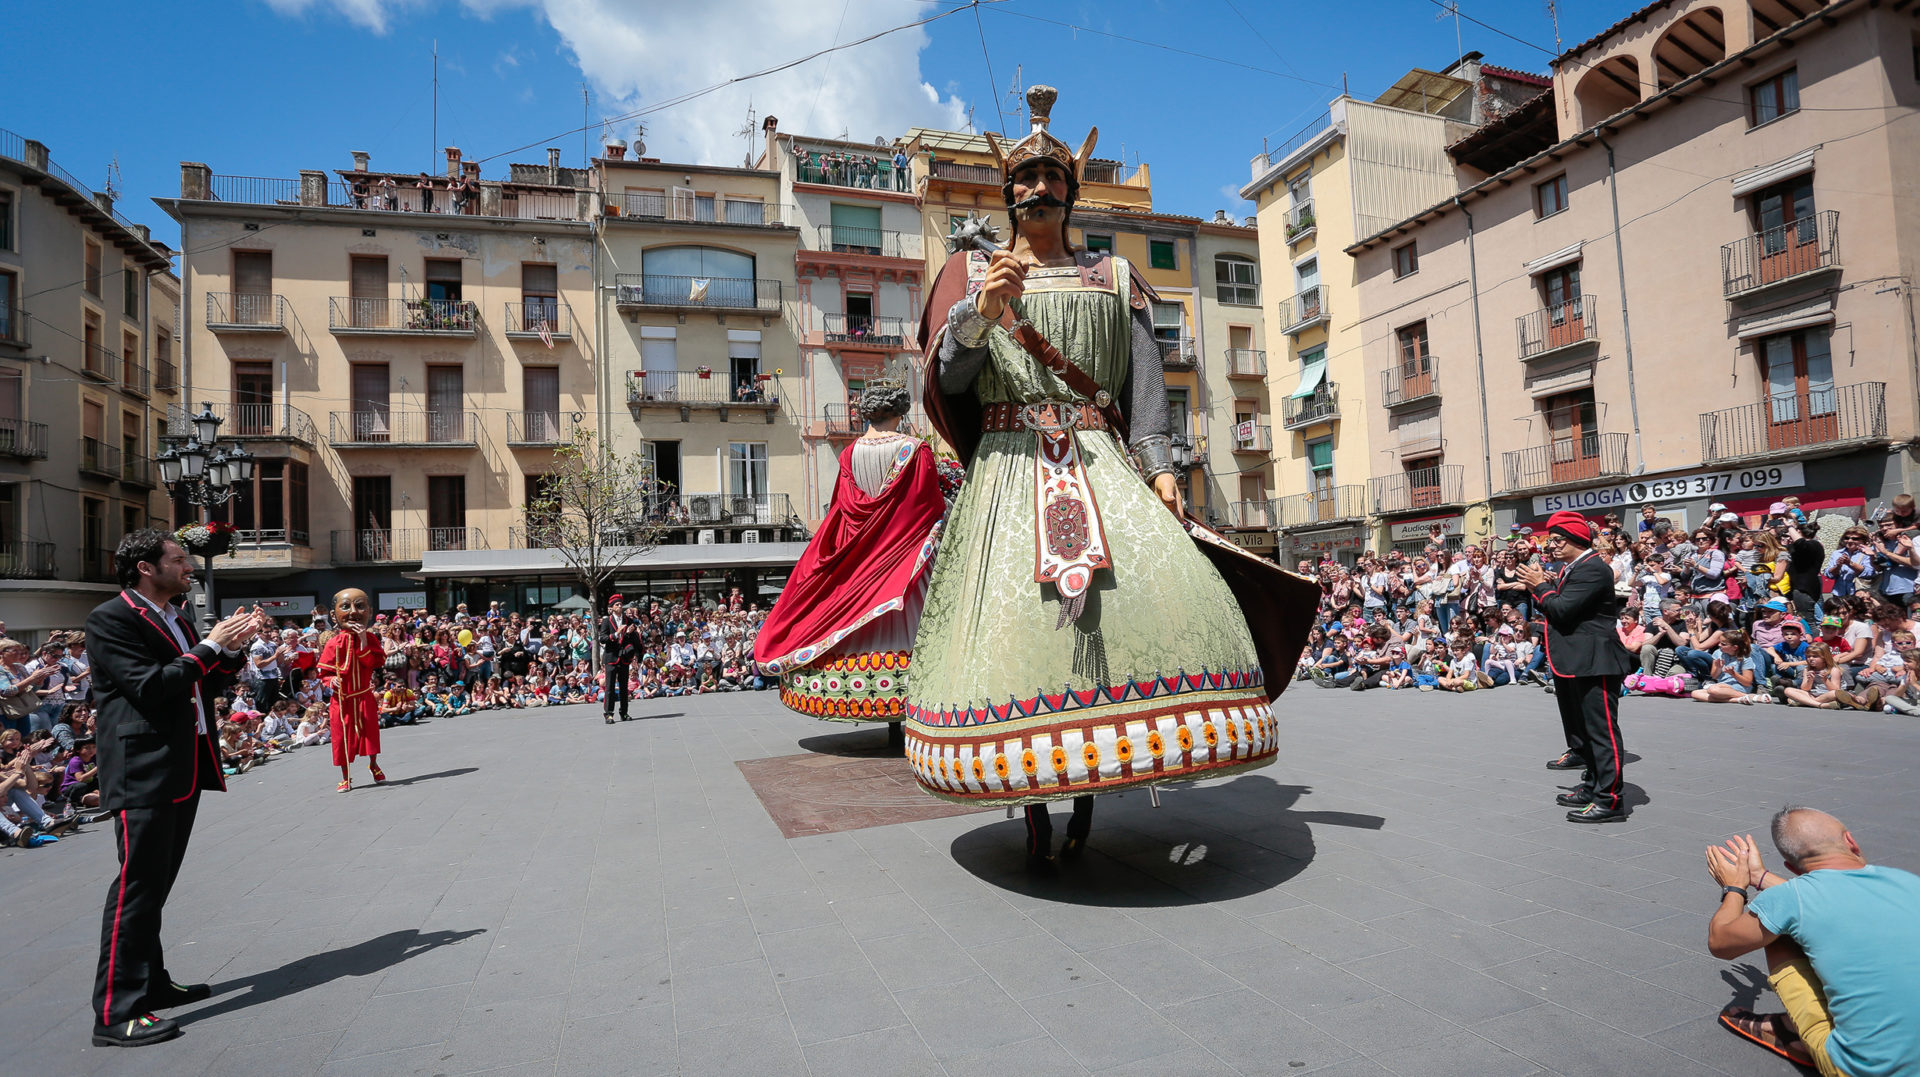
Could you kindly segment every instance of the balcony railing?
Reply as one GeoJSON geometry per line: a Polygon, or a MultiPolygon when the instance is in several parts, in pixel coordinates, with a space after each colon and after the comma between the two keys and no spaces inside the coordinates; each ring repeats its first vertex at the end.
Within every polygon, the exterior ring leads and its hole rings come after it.
{"type": "Polygon", "coordinates": [[[1274,502],[1280,529],[1299,530],[1363,519],[1367,513],[1365,487],[1356,484],[1335,487],[1277,498],[1274,502]]]}
{"type": "Polygon", "coordinates": [[[700,277],[654,274],[616,274],[616,306],[623,308],[707,309],[779,311],[782,307],[782,282],[774,279],[700,277]]]}
{"type": "Polygon", "coordinates": [[[1289,241],[1296,241],[1304,238],[1316,229],[1314,202],[1310,199],[1292,205],[1287,215],[1286,236],[1289,241]]]}
{"type": "MultiPolygon", "coordinates": [[[[317,433],[311,417],[301,410],[284,405],[269,403],[211,403],[215,415],[224,420],[218,434],[222,438],[294,441],[310,447],[315,444],[317,433]]],[[[167,410],[168,438],[184,438],[192,435],[191,415],[198,414],[200,408],[180,405],[170,405],[167,410]]]]}
{"type": "Polygon", "coordinates": [[[1337,419],[1339,410],[1336,385],[1324,382],[1314,393],[1305,397],[1285,399],[1283,406],[1283,426],[1287,431],[1337,419]]]}
{"type": "Polygon", "coordinates": [[[1175,338],[1158,338],[1158,343],[1162,354],[1163,368],[1170,370],[1192,370],[1198,365],[1198,353],[1196,343],[1191,336],[1183,334],[1175,338]]]}
{"type": "Polygon", "coordinates": [[[116,382],[118,388],[125,392],[145,396],[150,394],[151,389],[150,374],[146,365],[131,357],[124,357],[120,366],[116,382]]]}
{"type": "Polygon", "coordinates": [[[779,404],[779,396],[772,392],[769,383],[756,378],[749,384],[734,380],[725,369],[717,369],[704,376],[697,371],[669,370],[647,371],[630,371],[627,381],[627,400],[630,406],[678,406],[774,408],[779,404]]]}
{"type": "Polygon", "coordinates": [[[46,425],[17,418],[0,418],[0,455],[22,460],[43,459],[48,455],[46,425]]]}
{"type": "Polygon", "coordinates": [[[266,205],[298,205],[300,201],[300,181],[296,179],[226,175],[211,175],[210,180],[210,191],[213,201],[266,205]]]}
{"type": "Polygon", "coordinates": [[[1544,445],[1503,453],[1503,469],[1508,492],[1575,482],[1626,476],[1628,472],[1628,435],[1624,433],[1587,433],[1553,440],[1544,445]]]}
{"type": "Polygon", "coordinates": [[[24,307],[0,304],[0,344],[17,348],[24,348],[30,346],[29,324],[30,320],[24,307]]]}
{"type": "Polygon", "coordinates": [[[235,532],[232,542],[236,547],[253,547],[287,545],[306,546],[310,544],[309,533],[302,529],[281,529],[267,529],[243,530],[235,532]]]}
{"type": "Polygon", "coordinates": [[[1577,297],[1536,311],[1516,319],[1519,344],[1519,358],[1526,359],[1534,358],[1597,339],[1597,308],[1593,295],[1577,297]]]}
{"type": "Polygon", "coordinates": [[[827,437],[848,438],[858,437],[865,433],[869,426],[868,422],[852,405],[840,404],[830,404],[823,407],[823,416],[827,437]]]}
{"type": "Polygon", "coordinates": [[[122,451],[121,458],[120,480],[124,485],[151,490],[155,485],[155,478],[152,460],[146,456],[122,451]]]}
{"type": "Polygon", "coordinates": [[[99,344],[83,345],[83,360],[82,373],[101,381],[113,382],[117,380],[121,372],[122,362],[120,354],[99,344]]]}
{"type": "Polygon", "coordinates": [[[1002,186],[1003,178],[1000,170],[992,166],[964,164],[956,162],[935,160],[931,165],[931,175],[941,179],[981,184],[997,187],[1002,186]]]}
{"type": "Polygon", "coordinates": [[[333,531],[331,537],[332,562],[339,563],[419,562],[425,552],[488,549],[484,534],[479,528],[457,527],[358,529],[333,531]]]}
{"type": "Polygon", "coordinates": [[[1396,362],[1382,372],[1383,405],[1388,408],[1438,398],[1437,377],[1437,362],[1430,355],[1414,362],[1396,362]]]}
{"type": "Polygon", "coordinates": [[[336,447],[437,446],[463,448],[475,446],[479,430],[477,413],[453,410],[440,411],[430,410],[373,409],[331,413],[330,442],[336,447]]]}
{"type": "Polygon", "coordinates": [[[83,437],[78,440],[79,452],[79,470],[84,474],[111,480],[121,478],[120,451],[118,447],[95,438],[83,437]]]}
{"type": "Polygon", "coordinates": [[[1885,383],[1871,382],[1811,389],[1806,393],[1779,394],[1757,403],[1701,414],[1702,462],[1717,463],[1782,454],[1800,454],[1815,448],[1880,440],[1887,436],[1885,383]]]}
{"type": "Polygon", "coordinates": [[[1281,320],[1287,334],[1296,334],[1329,321],[1327,286],[1317,286],[1300,292],[1290,300],[1283,301],[1281,307],[1281,320]]]}
{"type": "Polygon", "coordinates": [[[1761,289],[1777,283],[1838,266],[1837,253],[1838,212],[1829,209],[1722,246],[1723,285],[1724,295],[1729,298],[1761,289]]]}
{"type": "Polygon", "coordinates": [[[1239,453],[1265,454],[1272,452],[1271,426],[1248,423],[1234,424],[1232,431],[1232,452],[1239,453]]]}
{"type": "Polygon", "coordinates": [[[554,445],[569,442],[574,424],[571,414],[554,411],[508,411],[507,416],[507,440],[509,445],[524,446],[554,445]]]}
{"type": "Polygon", "coordinates": [[[824,340],[830,344],[846,344],[893,348],[910,347],[906,321],[898,316],[824,314],[824,340]]]}
{"type": "Polygon", "coordinates": [[[206,298],[206,322],[209,329],[216,331],[243,332],[284,332],[286,327],[285,311],[286,303],[285,298],[277,294],[255,293],[209,292],[206,298]]]}
{"type": "Polygon", "coordinates": [[[333,297],[330,301],[329,329],[336,334],[446,336],[475,337],[479,318],[477,305],[470,301],[418,299],[396,299],[333,297]]]}
{"type": "Polygon", "coordinates": [[[154,387],[157,391],[174,392],[179,388],[177,367],[170,359],[156,359],[154,366],[154,387]]]}
{"type": "Polygon", "coordinates": [[[686,195],[629,192],[622,195],[618,203],[618,216],[629,219],[682,221],[727,226],[790,227],[796,219],[791,207],[783,204],[731,198],[703,198],[686,195]]]}
{"type": "Polygon", "coordinates": [[[1273,500],[1256,500],[1254,501],[1238,501],[1229,503],[1229,518],[1233,527],[1240,528],[1273,528],[1278,524],[1273,500]]]}
{"type": "Polygon", "coordinates": [[[83,548],[79,551],[80,557],[80,579],[85,582],[107,583],[117,581],[114,560],[114,550],[107,548],[83,548]]]}
{"type": "Polygon", "coordinates": [[[796,182],[827,185],[849,188],[905,192],[911,190],[910,169],[896,169],[891,157],[852,155],[836,151],[838,159],[827,159],[830,155],[803,155],[795,174],[796,182]]]}
{"type": "Polygon", "coordinates": [[[1266,351],[1259,349],[1239,349],[1231,348],[1226,351],[1227,377],[1241,379],[1264,379],[1267,374],[1266,351]]]}
{"type": "Polygon", "coordinates": [[[1375,513],[1401,513],[1464,503],[1464,465],[1443,465],[1405,470],[1401,473],[1369,479],[1369,491],[1375,513]]]}
{"type": "Polygon", "coordinates": [[[918,260],[922,258],[923,242],[921,233],[892,231],[856,226],[824,225],[818,227],[813,250],[874,256],[907,258],[918,260]]]}
{"type": "Polygon", "coordinates": [[[569,306],[552,297],[526,297],[519,301],[508,301],[505,305],[504,332],[509,339],[541,339],[544,330],[546,337],[556,340],[570,340],[573,332],[572,315],[569,306]]]}
{"type": "Polygon", "coordinates": [[[51,579],[57,577],[56,546],[50,542],[0,542],[0,579],[51,579]]]}
{"type": "Polygon", "coordinates": [[[783,493],[744,495],[713,493],[687,493],[654,498],[649,506],[649,522],[658,526],[677,527],[753,526],[791,525],[799,520],[793,513],[790,495],[783,493]]]}

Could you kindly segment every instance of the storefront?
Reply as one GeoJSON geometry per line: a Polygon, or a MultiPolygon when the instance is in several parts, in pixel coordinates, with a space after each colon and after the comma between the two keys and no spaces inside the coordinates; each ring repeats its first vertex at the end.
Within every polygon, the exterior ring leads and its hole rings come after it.
{"type": "Polygon", "coordinates": [[[1349,567],[1354,565],[1359,554],[1365,548],[1366,536],[1365,526],[1354,524],[1336,527],[1286,533],[1284,537],[1282,564],[1293,564],[1303,560],[1316,563],[1326,560],[1332,560],[1349,567]]]}
{"type": "Polygon", "coordinates": [[[1243,549],[1269,560],[1277,560],[1279,552],[1279,536],[1274,532],[1266,530],[1238,530],[1220,532],[1226,539],[1243,549]]]}
{"type": "Polygon", "coordinates": [[[1409,555],[1421,554],[1434,539],[1434,527],[1440,527],[1440,544],[1450,553],[1460,550],[1464,541],[1465,514],[1456,513],[1397,520],[1387,525],[1388,548],[1409,555]]]}
{"type": "Polygon", "coordinates": [[[1542,530],[1546,519],[1554,512],[1572,510],[1598,521],[1610,513],[1619,517],[1623,526],[1637,533],[1643,505],[1652,505],[1657,515],[1683,530],[1707,524],[1709,504],[1723,504],[1751,527],[1763,521],[1771,504],[1791,495],[1799,497],[1803,511],[1860,517],[1902,490],[1897,454],[1875,451],[1812,460],[1762,464],[1745,467],[1673,473],[1495,503],[1495,533],[1504,536],[1516,525],[1542,530]]]}
{"type": "MultiPolygon", "coordinates": [[[[627,601],[724,602],[736,587],[747,603],[768,607],[785,586],[795,563],[808,545],[803,542],[726,543],[656,546],[611,573],[611,581],[600,597],[619,592],[627,601]]],[[[419,572],[430,611],[445,611],[464,603],[471,612],[484,610],[497,600],[505,610],[537,615],[559,608],[571,599],[587,597],[572,568],[553,550],[485,550],[430,553],[419,572]]]]}

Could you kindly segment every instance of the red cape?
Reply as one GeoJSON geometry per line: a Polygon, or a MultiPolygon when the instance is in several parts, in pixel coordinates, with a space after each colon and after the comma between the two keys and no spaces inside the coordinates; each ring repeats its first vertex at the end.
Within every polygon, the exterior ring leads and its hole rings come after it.
{"type": "Polygon", "coordinates": [[[852,445],[842,452],[834,495],[825,521],[794,568],[787,585],[757,635],[754,659],[764,665],[778,665],[776,672],[807,665],[859,627],[895,609],[931,565],[933,530],[946,510],[931,449],[923,441],[910,460],[877,497],[868,497],[851,478],[852,445]]]}

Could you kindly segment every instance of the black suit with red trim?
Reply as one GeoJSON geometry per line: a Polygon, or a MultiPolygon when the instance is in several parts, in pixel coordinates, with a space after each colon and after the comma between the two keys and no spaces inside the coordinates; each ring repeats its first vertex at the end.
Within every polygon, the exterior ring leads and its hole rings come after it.
{"type": "Polygon", "coordinates": [[[1637,668],[1637,661],[1619,642],[1616,629],[1620,608],[1613,573],[1607,561],[1589,549],[1574,559],[1558,575],[1530,588],[1531,599],[1546,621],[1545,640],[1547,663],[1555,679],[1555,694],[1569,751],[1586,763],[1593,799],[1604,808],[1619,809],[1623,784],[1618,713],[1623,677],[1637,668]]]}
{"type": "Polygon", "coordinates": [[[201,790],[225,790],[213,717],[215,697],[229,686],[245,660],[242,654],[225,655],[215,644],[200,639],[186,615],[178,620],[190,646],[183,650],[162,619],[141,597],[124,591],[95,608],[85,624],[97,718],[97,752],[102,807],[113,811],[120,870],[108,891],[93,1004],[94,1020],[101,1025],[123,1024],[149,1011],[148,995],[170,985],[160,941],[162,911],[187,848],[201,790]],[[198,733],[194,698],[198,692],[207,721],[207,733],[198,733]]]}

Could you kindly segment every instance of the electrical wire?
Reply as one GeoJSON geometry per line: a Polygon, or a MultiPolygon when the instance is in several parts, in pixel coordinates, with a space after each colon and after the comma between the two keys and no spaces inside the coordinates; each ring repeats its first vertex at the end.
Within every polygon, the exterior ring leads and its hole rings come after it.
{"type": "Polygon", "coordinates": [[[1006,131],[1006,122],[1004,112],[1001,107],[997,81],[992,69],[991,60],[983,25],[980,20],[978,4],[974,4],[973,8],[983,54],[989,76],[990,96],[994,103],[1002,132],[1006,131]]]}
{"type": "Polygon", "coordinates": [[[1341,86],[1285,72],[1172,46],[1161,42],[1150,41],[1005,8],[994,8],[1001,14],[1109,38],[1254,72],[1340,92],[1341,86]]]}
{"type": "MultiPolygon", "coordinates": [[[[832,70],[831,65],[823,70],[809,109],[803,130],[811,130],[811,122],[817,108],[818,101],[832,70]]],[[[844,0],[843,7],[832,38],[830,43],[837,44],[843,27],[846,14],[850,7],[852,0],[844,0]]]]}

